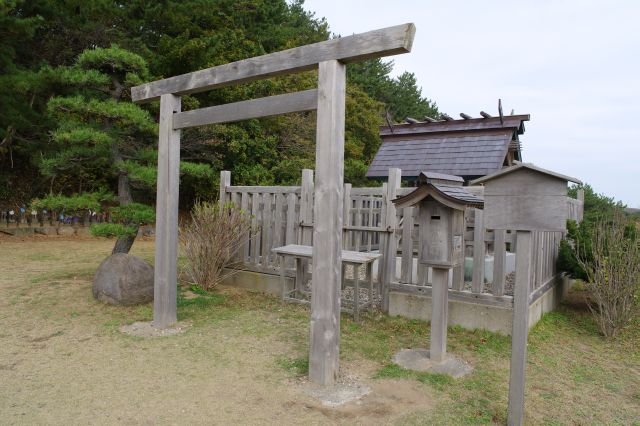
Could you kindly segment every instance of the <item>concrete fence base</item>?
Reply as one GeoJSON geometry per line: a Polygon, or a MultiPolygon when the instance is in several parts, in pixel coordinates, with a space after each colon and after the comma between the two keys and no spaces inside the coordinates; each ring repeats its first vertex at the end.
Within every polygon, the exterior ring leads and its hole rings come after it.
{"type": "MultiPolygon", "coordinates": [[[[458,325],[467,329],[483,329],[507,335],[511,335],[512,323],[512,309],[465,301],[449,300],[448,326],[458,325]]],[[[429,321],[431,317],[431,297],[395,291],[391,291],[389,297],[389,315],[429,321]]],[[[226,278],[221,284],[253,291],[257,291],[277,296],[282,296],[282,287],[279,275],[247,271],[240,271],[226,278]]],[[[572,281],[565,277],[558,276],[555,283],[530,305],[529,318],[529,327],[535,325],[540,319],[544,313],[554,310],[565,296],[572,281]]],[[[288,290],[293,289],[293,278],[285,277],[285,284],[288,290]]]]}
{"type": "MultiPolygon", "coordinates": [[[[458,325],[467,329],[483,329],[511,336],[513,318],[511,309],[463,301],[449,300],[448,326],[458,325]]],[[[431,317],[431,297],[393,291],[390,294],[389,315],[429,321],[431,317]]],[[[571,284],[569,278],[557,276],[555,284],[546,291],[535,301],[529,306],[529,328],[533,327],[540,319],[543,314],[555,310],[566,294],[571,284]]]]}

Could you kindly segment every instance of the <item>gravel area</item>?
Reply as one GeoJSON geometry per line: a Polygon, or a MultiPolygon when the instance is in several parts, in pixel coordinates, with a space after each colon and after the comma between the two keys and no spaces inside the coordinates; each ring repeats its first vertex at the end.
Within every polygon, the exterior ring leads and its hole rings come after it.
{"type": "MultiPolygon", "coordinates": [[[[513,296],[513,292],[515,280],[515,271],[505,276],[505,283],[504,294],[509,296],[513,296]]],[[[485,282],[483,288],[483,293],[492,293],[492,283],[485,282]]],[[[472,283],[467,281],[466,280],[464,287],[464,291],[471,291],[472,287],[472,283]]]]}

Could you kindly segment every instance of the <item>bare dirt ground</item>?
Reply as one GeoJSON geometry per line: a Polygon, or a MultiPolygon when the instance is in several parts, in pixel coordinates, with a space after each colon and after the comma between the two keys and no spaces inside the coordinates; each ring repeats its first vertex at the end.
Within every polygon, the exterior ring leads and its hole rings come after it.
{"type": "MultiPolygon", "coordinates": [[[[120,325],[151,318],[151,307],[124,308],[109,306],[94,301],[91,295],[91,277],[100,260],[109,253],[113,242],[90,239],[36,237],[22,240],[7,238],[0,240],[0,418],[1,424],[383,424],[395,421],[417,410],[430,409],[435,399],[428,387],[418,382],[392,379],[372,381],[371,375],[377,366],[361,360],[344,361],[345,372],[369,384],[374,390],[360,401],[336,408],[327,408],[303,392],[304,380],[281,367],[277,360],[305,354],[288,341],[285,329],[278,329],[278,324],[287,322],[276,314],[255,316],[251,311],[226,310],[226,317],[194,319],[196,324],[183,334],[157,338],[131,337],[118,331],[120,325]],[[262,329],[255,333],[256,323],[262,324],[262,329]]],[[[132,253],[151,260],[153,241],[136,241],[132,253]]]]}
{"type": "MultiPolygon", "coordinates": [[[[342,316],[341,365],[342,377],[369,386],[373,391],[362,399],[337,408],[326,407],[307,394],[306,367],[309,313],[306,307],[281,303],[278,299],[228,288],[204,296],[181,289],[178,301],[178,318],[189,325],[184,333],[160,337],[136,337],[120,332],[121,326],[152,319],[151,306],[117,307],[96,302],[91,296],[91,279],[98,265],[110,252],[113,242],[90,238],[37,236],[28,238],[0,237],[0,424],[282,424],[367,424],[502,424],[506,423],[510,338],[493,333],[449,328],[449,350],[474,366],[473,374],[455,381],[444,376],[409,372],[389,364],[398,349],[428,346],[429,324],[377,314],[364,314],[360,324],[342,316]]],[[[530,332],[528,357],[526,423],[535,425],[640,424],[640,323],[614,342],[599,337],[591,317],[575,297],[570,304],[547,316],[530,332]]],[[[137,240],[131,253],[153,261],[153,240],[137,240]]]]}

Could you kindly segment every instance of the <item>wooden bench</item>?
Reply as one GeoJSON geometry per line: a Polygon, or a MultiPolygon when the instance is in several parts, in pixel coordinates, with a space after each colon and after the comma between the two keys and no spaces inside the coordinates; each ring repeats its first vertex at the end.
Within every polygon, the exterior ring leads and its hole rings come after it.
{"type": "MultiPolygon", "coordinates": [[[[343,250],[341,255],[342,261],[342,288],[344,288],[345,282],[345,265],[353,265],[354,296],[353,307],[341,306],[343,311],[350,313],[354,316],[354,320],[358,320],[360,310],[367,307],[372,310],[374,303],[373,280],[373,262],[382,256],[378,253],[360,252],[343,250]],[[359,291],[360,285],[360,269],[363,265],[366,269],[365,278],[368,282],[369,300],[364,303],[360,303],[359,291]]],[[[305,274],[303,260],[307,260],[312,259],[313,247],[311,246],[290,244],[285,246],[275,248],[271,251],[282,258],[280,274],[283,291],[282,296],[283,300],[301,303],[309,303],[309,300],[300,297],[310,296],[310,292],[304,289],[305,274]],[[285,257],[291,257],[295,258],[296,266],[296,271],[293,290],[287,291],[285,285],[285,270],[286,268],[285,257]]]]}

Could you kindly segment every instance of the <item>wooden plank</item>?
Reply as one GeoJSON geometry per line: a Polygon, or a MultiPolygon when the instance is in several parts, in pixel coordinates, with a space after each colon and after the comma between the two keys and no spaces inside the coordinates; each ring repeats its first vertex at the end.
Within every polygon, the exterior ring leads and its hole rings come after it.
{"type": "MultiPolygon", "coordinates": [[[[242,261],[247,262],[249,257],[249,253],[251,237],[253,233],[253,229],[252,231],[247,237],[243,243],[239,251],[242,255],[242,261]]],[[[249,193],[241,193],[241,209],[246,215],[250,215],[249,208],[249,193]]]]}
{"type": "Polygon", "coordinates": [[[348,250],[352,248],[352,238],[351,233],[345,227],[351,225],[351,204],[352,206],[351,193],[352,185],[349,183],[344,184],[343,203],[343,231],[343,248],[348,250]]]}
{"type": "Polygon", "coordinates": [[[343,213],[344,144],[346,73],[345,65],[334,60],[319,63],[317,124],[316,137],[316,176],[314,204],[315,216],[312,284],[309,367],[309,377],[312,382],[326,386],[335,384],[339,370],[341,260],[343,213]]]}
{"type": "Polygon", "coordinates": [[[504,290],[506,270],[506,244],[505,242],[506,230],[494,230],[494,236],[495,240],[494,245],[494,260],[493,275],[492,294],[499,296],[504,295],[504,290]]]}
{"type": "MultiPolygon", "coordinates": [[[[282,194],[274,194],[275,202],[274,228],[273,232],[272,243],[270,247],[277,247],[283,244],[285,235],[283,227],[283,221],[284,197],[282,194]]],[[[278,257],[274,257],[273,260],[278,261],[278,257]]]]}
{"type": "MultiPolygon", "coordinates": [[[[461,253],[462,261],[460,265],[454,266],[452,271],[451,284],[452,289],[459,291],[462,291],[464,287],[465,261],[465,234],[463,231],[462,240],[462,255],[461,253]]],[[[465,230],[465,215],[454,214],[453,219],[453,229],[465,230]]]]}
{"type": "Polygon", "coordinates": [[[301,189],[299,186],[231,186],[227,190],[242,193],[253,193],[260,192],[258,193],[269,192],[274,194],[277,193],[284,193],[282,194],[294,193],[299,194],[301,189]]]}
{"type": "MultiPolygon", "coordinates": [[[[387,233],[386,244],[384,248],[384,255],[383,259],[384,265],[382,280],[381,307],[384,312],[388,312],[389,302],[388,294],[389,292],[389,285],[391,281],[395,281],[396,260],[397,250],[397,237],[395,232],[387,233]]],[[[396,208],[392,201],[396,198],[397,190],[401,184],[401,170],[397,168],[390,168],[387,189],[385,196],[385,201],[386,205],[385,210],[385,225],[388,230],[395,230],[397,227],[397,221],[396,208]]]]}
{"type": "MultiPolygon", "coordinates": [[[[313,258],[314,248],[315,247],[311,246],[293,244],[285,246],[272,248],[272,252],[279,255],[285,255],[303,258],[313,258]]],[[[354,264],[363,264],[371,262],[381,257],[383,255],[374,252],[370,253],[345,250],[341,250],[340,256],[343,262],[354,264]]]]}
{"type": "Polygon", "coordinates": [[[378,187],[368,188],[364,187],[362,188],[352,188],[352,196],[382,196],[384,192],[383,191],[383,187],[378,187]]]}
{"type": "Polygon", "coordinates": [[[448,281],[449,269],[433,267],[433,273],[432,283],[432,306],[431,325],[430,348],[430,359],[436,362],[442,362],[446,357],[447,333],[448,311],[448,281]]]}
{"type": "Polygon", "coordinates": [[[168,93],[177,94],[195,93],[225,86],[253,81],[264,78],[314,69],[321,61],[336,60],[346,63],[410,52],[416,28],[412,23],[408,23],[355,35],[337,38],[325,41],[205,69],[136,86],[131,89],[132,102],[148,102],[168,93]]]}
{"type": "Polygon", "coordinates": [[[414,226],[413,211],[413,207],[407,207],[403,210],[402,241],[402,251],[401,282],[406,283],[412,283],[413,279],[413,240],[412,235],[414,226]]]}
{"type": "Polygon", "coordinates": [[[273,204],[273,195],[269,193],[265,193],[263,196],[262,225],[262,263],[266,265],[270,265],[273,231],[272,229],[273,225],[272,221],[273,217],[272,202],[273,204]]]}
{"type": "MultiPolygon", "coordinates": [[[[568,213],[568,207],[565,196],[547,196],[525,195],[518,196],[490,195],[485,195],[485,213],[488,221],[486,226],[493,229],[515,229],[565,231],[568,213]]],[[[527,187],[522,190],[527,192],[527,187]]]]}
{"type": "MultiPolygon", "coordinates": [[[[417,284],[421,286],[425,285],[427,280],[428,273],[426,265],[418,261],[417,268],[417,284]]],[[[418,259],[422,258],[423,244],[420,243],[421,233],[419,230],[418,237],[418,259]]],[[[419,206],[418,208],[418,216],[419,214],[419,206]]]]}
{"type": "Polygon", "coordinates": [[[226,193],[227,189],[230,185],[231,179],[231,171],[220,171],[219,196],[219,201],[223,206],[227,200],[226,193]]]}
{"type": "Polygon", "coordinates": [[[557,284],[560,280],[560,276],[554,275],[544,281],[542,285],[538,286],[534,291],[530,293],[529,298],[529,305],[533,304],[537,300],[544,295],[544,293],[557,284]]]}
{"type": "MultiPolygon", "coordinates": [[[[285,244],[287,245],[296,243],[296,228],[295,226],[297,221],[296,218],[296,207],[297,195],[293,193],[289,193],[287,196],[287,212],[286,221],[285,244]]],[[[286,267],[293,267],[293,260],[286,260],[286,267]]]]}
{"type": "MultiPolygon", "coordinates": [[[[374,223],[373,219],[374,211],[373,204],[374,206],[375,198],[373,197],[369,197],[368,206],[368,225],[369,227],[373,227],[374,223]]],[[[373,233],[369,232],[368,232],[367,233],[367,251],[372,251],[373,233]]]]}
{"type": "Polygon", "coordinates": [[[252,227],[256,232],[254,237],[251,242],[251,261],[256,265],[260,263],[260,254],[259,250],[262,231],[260,217],[261,217],[260,210],[261,195],[255,192],[252,196],[252,227]]]}
{"type": "Polygon", "coordinates": [[[516,254],[516,269],[513,312],[512,343],[510,371],[508,413],[508,425],[522,425],[524,417],[525,397],[525,384],[528,330],[529,297],[532,244],[531,231],[517,231],[517,240],[518,250],[516,254]]]}
{"type": "Polygon", "coordinates": [[[308,169],[302,169],[302,180],[300,204],[300,226],[301,238],[299,242],[304,245],[310,245],[312,240],[313,230],[302,225],[307,224],[311,225],[313,222],[313,194],[314,190],[313,171],[308,169]]]}
{"type": "MultiPolygon", "coordinates": [[[[355,199],[354,218],[354,224],[356,230],[362,226],[362,209],[361,209],[363,201],[360,199],[355,199]]],[[[352,234],[354,234],[354,250],[359,251],[362,239],[362,231],[356,231],[352,234]]]]}
{"type": "Polygon", "coordinates": [[[473,254],[472,288],[473,293],[482,293],[484,285],[485,248],[484,236],[485,232],[483,210],[475,209],[474,231],[473,254]]]}
{"type": "MultiPolygon", "coordinates": [[[[385,233],[391,233],[395,231],[393,231],[386,228],[378,227],[356,226],[343,226],[343,230],[358,231],[372,232],[385,233]]],[[[305,224],[300,224],[300,227],[305,228],[313,228],[314,224],[312,223],[307,223],[305,224]]],[[[396,234],[401,233],[402,229],[396,229],[395,232],[396,234]]]]}
{"type": "MultiPolygon", "coordinates": [[[[449,289],[449,299],[459,301],[499,307],[511,309],[513,305],[513,298],[510,296],[497,297],[486,293],[477,294],[466,291],[457,291],[449,289]]],[[[390,290],[406,293],[424,296],[431,297],[432,293],[432,287],[430,286],[408,284],[396,282],[392,282],[390,286],[390,290]]]]}
{"type": "Polygon", "coordinates": [[[171,95],[162,95],[160,105],[157,188],[156,209],[156,240],[154,278],[154,291],[153,322],[155,327],[166,328],[177,321],[177,260],[178,238],[178,209],[179,187],[180,151],[180,131],[173,129],[172,121],[174,112],[179,112],[181,107],[181,98],[171,95]]]}
{"type": "Polygon", "coordinates": [[[203,108],[176,114],[174,118],[174,128],[179,129],[212,124],[235,122],[250,119],[296,112],[315,110],[317,106],[317,89],[313,89],[304,91],[260,98],[203,108]]]}

